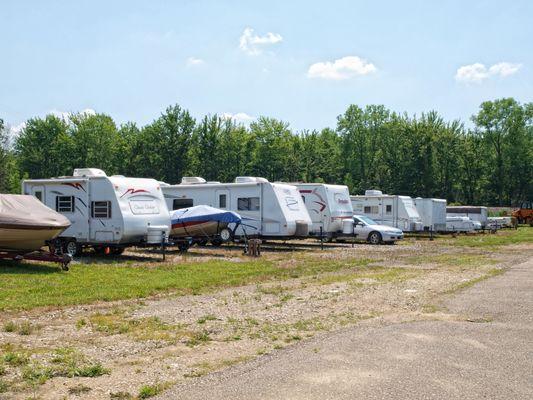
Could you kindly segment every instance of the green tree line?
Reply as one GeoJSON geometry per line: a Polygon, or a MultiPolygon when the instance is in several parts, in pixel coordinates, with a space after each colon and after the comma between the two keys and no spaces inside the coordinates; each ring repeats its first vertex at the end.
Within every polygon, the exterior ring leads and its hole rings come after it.
{"type": "Polygon", "coordinates": [[[336,127],[319,130],[294,132],[286,122],[262,116],[247,126],[211,114],[198,121],[178,105],[170,106],[153,122],[141,128],[131,122],[119,125],[107,114],[77,114],[65,119],[53,115],[29,119],[18,136],[9,144],[7,127],[0,119],[0,192],[20,192],[20,179],[70,175],[75,167],[101,167],[106,173],[153,178],[170,183],[178,183],[182,176],[192,175],[227,182],[241,175],[263,176],[269,180],[319,182],[347,184],[353,194],[359,194],[370,188],[380,189],[388,193],[427,197],[438,197],[465,204],[514,205],[533,197],[533,103],[521,104],[510,97],[482,103],[469,128],[460,121],[445,121],[435,110],[416,117],[394,112],[381,105],[370,105],[364,108],[352,104],[338,117],[336,127]]]}

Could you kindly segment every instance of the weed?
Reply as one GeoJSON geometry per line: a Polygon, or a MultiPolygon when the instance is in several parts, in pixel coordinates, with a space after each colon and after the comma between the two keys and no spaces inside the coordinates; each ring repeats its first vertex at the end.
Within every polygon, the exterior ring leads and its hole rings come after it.
{"type": "Polygon", "coordinates": [[[22,321],[18,326],[17,333],[19,333],[21,335],[29,335],[33,332],[34,328],[34,326],[28,321],[22,321]]]}
{"type": "Polygon", "coordinates": [[[79,329],[80,329],[86,326],[87,325],[87,321],[83,318],[79,319],[76,323],[76,328],[79,329]]]}
{"type": "Polygon", "coordinates": [[[190,347],[194,347],[202,343],[205,343],[211,341],[211,339],[209,335],[209,332],[205,330],[201,330],[203,331],[195,332],[192,336],[186,343],[186,345],[190,347]]]}
{"type": "Polygon", "coordinates": [[[21,366],[27,364],[29,360],[28,356],[26,354],[18,352],[10,352],[12,351],[5,353],[3,356],[3,361],[8,364],[12,366],[21,366]]]}
{"type": "Polygon", "coordinates": [[[209,321],[213,321],[218,319],[213,315],[211,314],[207,314],[199,318],[197,321],[198,324],[205,324],[205,322],[209,321]]]}
{"type": "Polygon", "coordinates": [[[131,400],[133,399],[133,395],[132,395],[128,392],[120,391],[118,392],[110,392],[110,399],[115,400],[131,400]]]}
{"type": "Polygon", "coordinates": [[[1,379],[0,380],[0,393],[6,393],[9,388],[9,387],[8,383],[1,379]]]}
{"type": "Polygon", "coordinates": [[[5,332],[15,332],[17,328],[17,325],[12,321],[7,321],[3,326],[4,333],[5,332]]]}
{"type": "Polygon", "coordinates": [[[78,384],[78,385],[71,387],[68,389],[68,393],[73,395],[77,395],[87,393],[91,391],[92,389],[89,387],[82,384],[78,384]]]}
{"type": "Polygon", "coordinates": [[[153,397],[161,393],[165,390],[170,386],[170,383],[156,383],[158,384],[150,385],[146,385],[142,387],[141,388],[139,392],[138,397],[140,399],[144,399],[148,398],[153,397]]]}

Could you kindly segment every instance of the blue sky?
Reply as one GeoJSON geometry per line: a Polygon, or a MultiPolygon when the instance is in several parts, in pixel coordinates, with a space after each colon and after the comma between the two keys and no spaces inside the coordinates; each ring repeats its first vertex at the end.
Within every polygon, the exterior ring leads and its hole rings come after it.
{"type": "Polygon", "coordinates": [[[44,1],[2,0],[0,11],[0,117],[15,127],[30,117],[89,109],[110,114],[117,122],[134,121],[141,125],[152,122],[167,105],[178,103],[198,118],[207,113],[230,114],[243,121],[263,115],[288,121],[296,130],[334,127],[338,115],[344,112],[349,104],[383,104],[393,110],[414,113],[435,109],[448,119],[458,118],[467,121],[482,101],[511,95],[522,102],[533,101],[533,1],[267,1],[44,1]]]}

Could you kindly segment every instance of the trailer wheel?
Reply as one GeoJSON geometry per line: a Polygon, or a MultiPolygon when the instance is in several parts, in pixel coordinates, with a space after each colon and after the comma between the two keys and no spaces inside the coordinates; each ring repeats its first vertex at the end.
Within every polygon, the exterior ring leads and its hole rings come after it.
{"type": "Polygon", "coordinates": [[[369,234],[368,239],[369,243],[375,245],[380,244],[382,240],[382,237],[380,233],[375,231],[369,234]]]}
{"type": "Polygon", "coordinates": [[[202,247],[207,245],[208,241],[207,239],[201,239],[196,242],[197,245],[202,247]]]}
{"type": "Polygon", "coordinates": [[[224,242],[228,242],[232,240],[232,234],[229,228],[224,228],[220,231],[219,236],[220,234],[220,239],[224,242]]]}
{"type": "Polygon", "coordinates": [[[64,246],[64,251],[65,253],[71,255],[69,256],[75,257],[80,256],[82,251],[81,244],[77,243],[75,239],[70,239],[64,246]]]}
{"type": "Polygon", "coordinates": [[[216,247],[217,247],[221,246],[223,242],[222,241],[221,239],[217,238],[211,240],[211,244],[216,247]]]}
{"type": "Polygon", "coordinates": [[[180,242],[179,244],[178,242],[178,247],[179,251],[183,253],[187,252],[190,246],[191,245],[187,242],[180,242]]]}
{"type": "Polygon", "coordinates": [[[122,255],[125,250],[125,248],[123,247],[115,247],[111,248],[111,253],[114,255],[122,255]]]}

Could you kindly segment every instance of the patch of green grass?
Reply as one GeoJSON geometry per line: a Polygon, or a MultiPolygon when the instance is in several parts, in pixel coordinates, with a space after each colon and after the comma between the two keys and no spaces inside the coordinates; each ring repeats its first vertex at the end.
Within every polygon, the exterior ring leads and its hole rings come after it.
{"type": "Polygon", "coordinates": [[[45,264],[1,263],[0,268],[2,287],[0,294],[0,310],[17,310],[48,306],[60,306],[145,297],[164,292],[173,292],[177,294],[201,293],[219,288],[286,279],[366,266],[376,260],[366,259],[332,260],[312,255],[296,258],[294,263],[287,263],[285,259],[276,260],[258,259],[238,263],[224,260],[170,264],[150,263],[139,265],[129,261],[116,263],[72,265],[68,273],[61,272],[57,267],[45,264]]]}
{"type": "Polygon", "coordinates": [[[402,268],[370,267],[364,267],[350,272],[338,274],[331,274],[318,277],[317,278],[319,284],[326,285],[341,282],[348,282],[357,286],[364,284],[360,280],[370,280],[370,283],[377,283],[400,282],[415,277],[419,272],[419,271],[402,268]]]}
{"type": "Polygon", "coordinates": [[[7,364],[13,366],[21,366],[26,364],[29,362],[29,358],[27,354],[20,352],[9,351],[3,354],[3,361],[7,364]]]}
{"type": "Polygon", "coordinates": [[[137,397],[139,398],[137,399],[146,399],[152,397],[153,397],[161,393],[165,390],[170,386],[170,383],[159,383],[152,385],[148,385],[142,386],[137,397]]]}
{"type": "Polygon", "coordinates": [[[125,310],[114,310],[113,312],[107,313],[98,313],[91,315],[88,319],[91,326],[97,331],[110,335],[125,334],[136,340],[142,341],[151,340],[160,340],[170,342],[174,342],[184,336],[190,336],[191,332],[185,330],[183,325],[174,325],[166,323],[156,316],[139,319],[128,319],[125,315],[125,310]]]}
{"type": "Polygon", "coordinates": [[[205,343],[211,341],[211,338],[208,331],[204,330],[193,333],[191,339],[187,340],[186,345],[190,347],[194,347],[203,343],[205,343]]]}
{"type": "Polygon", "coordinates": [[[481,254],[447,253],[448,254],[428,255],[424,254],[424,255],[411,256],[406,258],[404,262],[415,265],[434,264],[439,266],[456,267],[468,267],[477,266],[495,263],[497,261],[490,259],[486,254],[481,254]]]}
{"type": "Polygon", "coordinates": [[[204,324],[208,321],[212,321],[217,320],[216,316],[215,316],[211,314],[207,314],[199,318],[197,321],[198,324],[204,324]]]}
{"type": "Polygon", "coordinates": [[[524,226],[516,230],[500,230],[495,234],[481,234],[460,236],[452,240],[447,241],[450,245],[461,246],[487,248],[526,243],[533,243],[533,227],[524,226]]]}
{"type": "Polygon", "coordinates": [[[17,328],[17,327],[16,323],[12,321],[7,321],[3,326],[4,333],[5,332],[10,332],[8,333],[15,332],[17,328]]]}
{"type": "Polygon", "coordinates": [[[0,380],[0,393],[4,393],[8,391],[9,387],[8,383],[1,379],[0,380]]]}
{"type": "Polygon", "coordinates": [[[4,324],[3,329],[6,332],[16,332],[21,335],[29,335],[33,332],[36,327],[37,326],[32,325],[29,321],[22,321],[21,323],[17,324],[13,321],[9,321],[4,324]]]}

